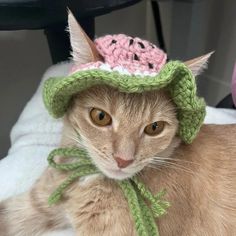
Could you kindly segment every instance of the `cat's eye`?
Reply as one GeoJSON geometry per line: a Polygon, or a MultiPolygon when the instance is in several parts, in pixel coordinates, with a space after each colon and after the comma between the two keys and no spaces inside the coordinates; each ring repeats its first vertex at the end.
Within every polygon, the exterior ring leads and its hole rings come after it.
{"type": "Polygon", "coordinates": [[[165,126],[165,122],[163,121],[159,121],[152,123],[148,125],[145,127],[144,131],[147,135],[154,136],[159,134],[163,131],[165,126]]]}
{"type": "Polygon", "coordinates": [[[112,122],[111,116],[104,111],[100,109],[94,108],[90,111],[90,115],[91,119],[95,125],[102,126],[107,126],[111,124],[112,122]]]}

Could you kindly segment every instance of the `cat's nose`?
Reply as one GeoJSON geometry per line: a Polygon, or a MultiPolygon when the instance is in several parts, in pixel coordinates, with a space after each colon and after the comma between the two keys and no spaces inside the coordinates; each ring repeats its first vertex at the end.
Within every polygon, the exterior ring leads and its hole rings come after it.
{"type": "Polygon", "coordinates": [[[132,164],[134,160],[130,159],[132,160],[126,160],[119,157],[115,157],[115,161],[116,161],[119,168],[124,168],[131,164],[131,162],[132,164]]]}

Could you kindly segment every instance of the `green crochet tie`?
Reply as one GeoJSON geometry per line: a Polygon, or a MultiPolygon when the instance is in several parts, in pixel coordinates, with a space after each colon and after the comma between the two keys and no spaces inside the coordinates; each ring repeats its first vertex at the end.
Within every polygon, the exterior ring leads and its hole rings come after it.
{"type": "MultiPolygon", "coordinates": [[[[167,201],[163,201],[162,198],[166,192],[164,191],[159,192],[155,197],[146,187],[143,183],[139,182],[138,177],[134,177],[126,180],[118,181],[114,181],[119,185],[123,192],[128,202],[129,207],[134,220],[136,230],[138,236],[159,236],[158,228],[155,222],[155,218],[159,217],[166,213],[166,209],[169,207],[169,203],[167,201]],[[147,204],[146,201],[149,201],[150,208],[147,204]]],[[[57,203],[61,198],[65,189],[73,182],[79,177],[85,176],[98,173],[101,173],[94,165],[89,157],[87,153],[84,149],[74,148],[59,148],[54,150],[50,153],[48,157],[48,161],[50,166],[59,170],[68,171],[72,171],[72,173],[51,195],[48,200],[50,205],[57,203]],[[54,157],[58,155],[67,158],[77,158],[79,162],[67,163],[61,163],[59,164],[54,161],[54,157]]]]}

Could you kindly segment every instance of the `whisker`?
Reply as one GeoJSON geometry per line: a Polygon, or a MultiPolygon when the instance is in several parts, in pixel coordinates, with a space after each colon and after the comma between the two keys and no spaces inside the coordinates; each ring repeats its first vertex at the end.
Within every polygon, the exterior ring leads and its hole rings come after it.
{"type": "MultiPolygon", "coordinates": [[[[114,163],[112,163],[111,158],[109,158],[106,154],[102,152],[98,149],[93,146],[87,138],[82,135],[81,134],[79,139],[75,133],[73,134],[66,134],[67,137],[74,141],[78,144],[83,148],[87,150],[92,150],[96,156],[99,154],[99,163],[102,167],[107,168],[109,168],[114,167],[114,163]],[[85,144],[86,142],[86,146],[85,144]],[[101,157],[103,158],[100,158],[101,157]]],[[[74,126],[73,129],[78,133],[79,133],[74,126]]]]}
{"type": "Polygon", "coordinates": [[[198,165],[200,164],[192,161],[184,160],[176,158],[164,157],[155,156],[148,159],[150,159],[166,160],[168,160],[173,161],[186,163],[191,164],[198,165]]]}
{"type": "Polygon", "coordinates": [[[108,169],[109,168],[114,168],[115,166],[115,161],[107,155],[106,154],[102,152],[91,144],[91,143],[86,137],[82,136],[82,139],[85,140],[87,145],[86,146],[87,151],[89,149],[96,153],[94,154],[97,156],[96,154],[99,154],[98,159],[99,157],[99,163],[104,167],[108,169]],[[100,158],[101,157],[103,158],[100,158]]]}
{"type": "Polygon", "coordinates": [[[162,160],[155,160],[154,162],[154,160],[151,162],[149,163],[156,164],[161,164],[166,167],[169,167],[173,169],[185,171],[187,173],[192,174],[194,175],[195,173],[190,169],[183,166],[179,165],[175,163],[170,162],[162,160]]]}
{"type": "Polygon", "coordinates": [[[178,163],[176,163],[175,164],[174,159],[170,158],[155,157],[151,158],[151,161],[165,161],[169,163],[170,164],[172,164],[186,169],[191,170],[187,167],[179,164],[195,164],[199,165],[199,164],[189,161],[187,161],[183,160],[183,161],[180,159],[176,159],[178,163]]]}
{"type": "Polygon", "coordinates": [[[159,167],[155,165],[151,165],[153,164],[151,162],[148,166],[147,164],[147,167],[159,170],[160,171],[161,171],[163,170],[159,167]]]}
{"type": "Polygon", "coordinates": [[[65,136],[70,139],[74,141],[75,141],[75,142],[80,144],[80,142],[75,135],[75,137],[74,137],[68,134],[65,135],[65,136]]]}

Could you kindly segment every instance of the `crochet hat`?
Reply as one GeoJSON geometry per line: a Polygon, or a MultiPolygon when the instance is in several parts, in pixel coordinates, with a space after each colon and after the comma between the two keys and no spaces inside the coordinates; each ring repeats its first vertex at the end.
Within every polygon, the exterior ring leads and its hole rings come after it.
{"type": "MultiPolygon", "coordinates": [[[[196,92],[196,85],[194,75],[187,65],[179,61],[170,61],[166,63],[166,54],[150,42],[122,34],[116,35],[109,35],[96,39],[94,43],[90,41],[71,14],[69,14],[69,26],[71,41],[73,52],[74,65],[69,75],[65,77],[53,77],[45,81],[43,94],[44,102],[50,114],[56,118],[62,117],[66,111],[73,95],[90,87],[96,85],[105,84],[116,88],[123,92],[130,93],[138,93],[164,88],[170,95],[177,107],[177,114],[179,122],[179,129],[178,133],[184,142],[191,143],[200,128],[205,116],[205,104],[203,99],[197,97],[196,92]]],[[[206,56],[189,62],[199,72],[199,61],[207,61],[206,56]]]]}

